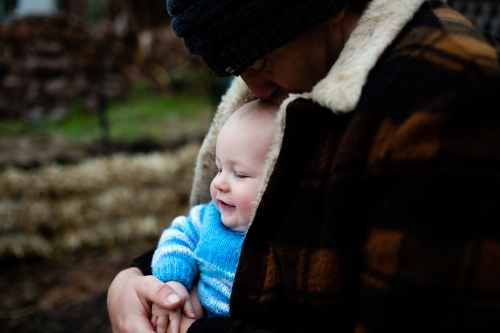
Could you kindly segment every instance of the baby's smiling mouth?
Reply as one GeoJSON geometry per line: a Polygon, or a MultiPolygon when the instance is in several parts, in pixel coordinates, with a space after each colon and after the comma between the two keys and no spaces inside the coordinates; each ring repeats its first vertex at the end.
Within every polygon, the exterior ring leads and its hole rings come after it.
{"type": "Polygon", "coordinates": [[[230,205],[219,199],[216,199],[219,201],[221,208],[226,209],[231,209],[236,207],[232,205],[230,205]]]}

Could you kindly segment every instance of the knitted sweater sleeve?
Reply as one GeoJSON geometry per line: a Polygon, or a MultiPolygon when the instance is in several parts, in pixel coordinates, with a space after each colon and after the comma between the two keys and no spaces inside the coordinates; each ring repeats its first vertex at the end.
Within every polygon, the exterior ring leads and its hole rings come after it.
{"type": "Polygon", "coordinates": [[[191,208],[188,216],[179,216],[174,219],[169,227],[163,231],[152,259],[151,265],[153,275],[163,282],[175,280],[183,284],[187,289],[191,288],[194,279],[198,272],[195,254],[195,249],[198,243],[199,238],[200,220],[205,209],[205,205],[198,205],[191,208]]]}

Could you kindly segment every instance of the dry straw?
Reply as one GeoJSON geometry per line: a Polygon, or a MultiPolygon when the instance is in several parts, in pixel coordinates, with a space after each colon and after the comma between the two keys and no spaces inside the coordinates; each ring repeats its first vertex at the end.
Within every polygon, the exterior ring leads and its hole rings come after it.
{"type": "Polygon", "coordinates": [[[167,226],[175,215],[186,213],[195,160],[200,146],[194,143],[172,152],[131,155],[119,154],[107,157],[89,159],[80,164],[63,166],[53,165],[33,171],[28,171],[10,168],[0,173],[0,257],[9,254],[20,257],[28,255],[47,255],[56,250],[78,249],[84,246],[97,246],[149,237],[157,237],[163,228],[167,226]]]}

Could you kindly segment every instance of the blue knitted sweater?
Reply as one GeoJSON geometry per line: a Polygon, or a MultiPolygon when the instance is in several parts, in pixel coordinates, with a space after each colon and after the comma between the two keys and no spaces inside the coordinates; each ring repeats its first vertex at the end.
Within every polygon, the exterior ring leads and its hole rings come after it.
{"type": "Polygon", "coordinates": [[[245,233],[234,231],[224,226],[220,218],[220,214],[215,207],[211,200],[209,203],[192,207],[188,215],[176,217],[168,228],[163,231],[152,260],[152,274],[164,282],[173,280],[182,283],[189,291],[199,272],[198,291],[199,298],[206,311],[207,317],[220,316],[229,316],[229,300],[241,248],[245,233]]]}

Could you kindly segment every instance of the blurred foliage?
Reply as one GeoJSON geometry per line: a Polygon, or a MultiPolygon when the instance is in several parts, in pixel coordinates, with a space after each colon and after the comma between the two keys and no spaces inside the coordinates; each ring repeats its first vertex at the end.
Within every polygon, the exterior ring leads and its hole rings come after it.
{"type": "MultiPolygon", "coordinates": [[[[184,47],[182,40],[172,33],[164,1],[160,0],[141,2],[130,0],[57,0],[58,8],[66,14],[52,17],[24,17],[1,26],[6,42],[0,54],[0,112],[3,116],[0,122],[0,139],[10,138],[58,136],[73,144],[90,145],[100,141],[104,152],[109,152],[112,144],[128,143],[145,139],[155,142],[162,146],[176,140],[199,139],[201,133],[206,133],[216,107],[229,84],[228,78],[216,78],[202,63],[200,58],[189,54],[184,47]],[[62,66],[61,58],[67,59],[68,66],[62,66]],[[27,59],[31,61],[33,68],[26,68],[27,59]]],[[[31,151],[24,155],[31,155],[35,152],[31,151]]]]}
{"type": "Polygon", "coordinates": [[[205,94],[200,95],[194,94],[152,94],[141,92],[140,84],[133,91],[129,100],[111,105],[108,110],[111,140],[128,141],[139,140],[145,138],[149,138],[163,142],[169,141],[182,136],[188,136],[194,133],[206,132],[215,110],[209,95],[205,94]]]}
{"type": "MultiPolygon", "coordinates": [[[[206,94],[179,93],[175,94],[158,93],[150,92],[149,81],[140,81],[135,84],[129,98],[122,101],[110,103],[107,108],[106,114],[109,122],[111,141],[129,142],[140,139],[147,138],[162,142],[184,135],[188,135],[190,131],[202,131],[207,129],[215,109],[211,96],[206,94]]],[[[3,120],[0,124],[0,137],[17,137],[29,134],[61,135],[69,141],[76,143],[87,144],[99,139],[100,128],[98,116],[87,111],[80,105],[75,105],[67,117],[57,120],[45,117],[38,121],[22,120],[3,120]]]]}

